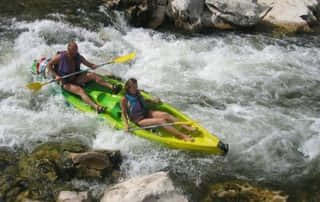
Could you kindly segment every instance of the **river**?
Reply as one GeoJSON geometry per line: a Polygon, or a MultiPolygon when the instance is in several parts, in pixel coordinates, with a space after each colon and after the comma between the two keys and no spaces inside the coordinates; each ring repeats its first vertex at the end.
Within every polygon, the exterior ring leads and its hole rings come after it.
{"type": "Polygon", "coordinates": [[[274,37],[264,34],[254,34],[231,32],[186,35],[140,28],[134,28],[126,24],[120,14],[115,26],[102,26],[94,31],[62,21],[45,20],[25,21],[9,18],[2,18],[0,26],[0,145],[30,150],[40,143],[67,138],[78,138],[95,149],[119,149],[125,158],[121,168],[128,178],[151,173],[162,170],[168,170],[181,177],[181,181],[189,183],[200,189],[203,185],[225,179],[243,179],[273,186],[294,194],[294,190],[301,188],[308,189],[312,180],[316,181],[315,176],[319,176],[320,134],[320,91],[318,87],[320,82],[320,38],[316,36],[274,37]],[[138,57],[130,64],[107,65],[104,69],[124,78],[134,77],[138,79],[140,88],[150,92],[178,108],[204,126],[229,145],[230,149],[228,155],[224,157],[184,152],[167,148],[121,131],[115,131],[94,116],[80,112],[66,104],[62,96],[58,93],[59,87],[55,84],[45,87],[35,95],[24,86],[33,79],[29,69],[33,60],[45,56],[51,56],[60,50],[64,50],[70,39],[75,39],[79,46],[79,50],[88,60],[97,64],[106,62],[114,57],[136,51],[138,57]]]}

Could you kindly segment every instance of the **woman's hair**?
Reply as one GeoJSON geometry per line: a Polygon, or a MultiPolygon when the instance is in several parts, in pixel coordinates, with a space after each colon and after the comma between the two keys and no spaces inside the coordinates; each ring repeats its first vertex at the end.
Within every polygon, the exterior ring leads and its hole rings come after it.
{"type": "Polygon", "coordinates": [[[134,85],[132,84],[137,84],[137,80],[135,78],[131,78],[127,80],[125,84],[125,92],[128,93],[129,91],[130,86],[134,85]]]}

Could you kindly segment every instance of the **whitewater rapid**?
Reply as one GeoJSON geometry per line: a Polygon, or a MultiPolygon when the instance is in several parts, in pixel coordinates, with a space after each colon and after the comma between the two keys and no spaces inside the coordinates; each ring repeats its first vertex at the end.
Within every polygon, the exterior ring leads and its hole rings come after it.
{"type": "Polygon", "coordinates": [[[199,184],[204,178],[220,176],[234,176],[239,178],[272,181],[287,180],[301,176],[309,176],[309,167],[319,166],[320,142],[320,106],[319,102],[320,92],[318,88],[320,75],[320,40],[314,37],[277,39],[264,35],[254,35],[235,33],[184,36],[177,34],[159,32],[146,29],[125,27],[120,31],[114,27],[102,27],[97,31],[92,31],[66,23],[47,20],[30,22],[17,21],[9,25],[2,25],[7,32],[0,40],[0,109],[1,113],[0,126],[0,146],[21,147],[31,150],[38,143],[67,138],[77,138],[96,149],[119,149],[125,157],[121,168],[128,177],[152,173],[161,170],[171,170],[184,175],[199,184]],[[32,94],[24,85],[33,80],[29,69],[33,60],[45,56],[50,57],[60,50],[65,50],[67,42],[74,38],[78,44],[80,53],[96,64],[103,63],[114,57],[136,51],[137,59],[130,64],[109,65],[103,68],[125,79],[132,77],[137,78],[141,89],[148,91],[175,106],[200,123],[230,146],[229,154],[225,157],[195,154],[170,149],[120,131],[113,130],[93,115],[81,113],[66,104],[59,92],[59,87],[55,84],[45,87],[38,94],[32,94]]]}

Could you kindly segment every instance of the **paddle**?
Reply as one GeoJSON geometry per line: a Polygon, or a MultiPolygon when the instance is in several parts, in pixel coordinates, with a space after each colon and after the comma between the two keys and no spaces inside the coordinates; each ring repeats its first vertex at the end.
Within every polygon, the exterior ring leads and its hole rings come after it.
{"type": "MultiPolygon", "coordinates": [[[[103,66],[108,64],[119,63],[123,63],[131,60],[135,58],[136,54],[137,53],[133,52],[132,53],[122,56],[117,57],[110,61],[99,65],[97,65],[96,69],[103,66]]],[[[34,91],[34,92],[39,90],[44,86],[53,82],[58,81],[55,79],[53,79],[49,81],[43,83],[37,82],[30,83],[26,85],[27,88],[34,91]]],[[[60,78],[63,79],[64,79],[81,73],[89,71],[89,69],[85,70],[83,70],[66,75],[60,78]]]]}
{"type": "Polygon", "coordinates": [[[176,122],[161,124],[157,125],[153,125],[142,127],[129,128],[128,131],[141,130],[145,129],[149,129],[161,127],[165,126],[180,125],[188,125],[193,124],[189,121],[184,121],[186,122],[176,122]]]}

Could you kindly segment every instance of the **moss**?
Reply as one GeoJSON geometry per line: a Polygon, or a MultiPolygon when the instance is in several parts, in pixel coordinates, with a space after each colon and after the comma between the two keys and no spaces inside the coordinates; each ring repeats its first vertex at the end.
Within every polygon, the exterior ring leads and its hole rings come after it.
{"type": "Polygon", "coordinates": [[[232,182],[219,183],[211,186],[208,196],[204,200],[204,202],[221,201],[227,201],[225,202],[232,201],[270,201],[270,202],[274,201],[283,202],[287,201],[288,196],[279,191],[275,191],[249,184],[248,182],[242,181],[230,181],[232,182]]]}

